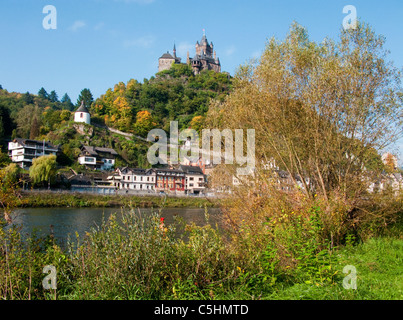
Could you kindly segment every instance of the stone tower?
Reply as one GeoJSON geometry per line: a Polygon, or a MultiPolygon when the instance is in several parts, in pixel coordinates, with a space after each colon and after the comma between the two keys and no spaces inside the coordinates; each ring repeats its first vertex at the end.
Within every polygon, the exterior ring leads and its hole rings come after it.
{"type": "Polygon", "coordinates": [[[199,74],[203,70],[213,70],[217,72],[221,72],[221,66],[220,61],[217,57],[216,53],[214,50],[214,46],[212,42],[210,43],[208,42],[204,29],[203,31],[203,35],[200,43],[197,41],[195,48],[196,48],[196,54],[194,58],[190,59],[191,65],[195,74],[199,74]]]}
{"type": "Polygon", "coordinates": [[[171,55],[168,50],[168,52],[162,55],[159,59],[159,65],[158,72],[159,72],[170,69],[173,63],[178,64],[182,63],[181,62],[181,58],[178,58],[176,55],[176,46],[174,43],[173,54],[171,55]]]}

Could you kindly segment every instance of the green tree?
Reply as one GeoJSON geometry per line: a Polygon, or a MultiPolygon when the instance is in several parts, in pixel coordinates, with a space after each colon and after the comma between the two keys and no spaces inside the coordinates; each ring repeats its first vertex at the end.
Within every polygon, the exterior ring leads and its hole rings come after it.
{"type": "Polygon", "coordinates": [[[11,138],[13,140],[17,138],[18,136],[17,129],[13,129],[12,131],[11,138]]]}
{"type": "Polygon", "coordinates": [[[23,96],[22,98],[26,105],[27,104],[34,104],[34,99],[33,95],[32,95],[28,92],[26,92],[23,96]]]}
{"type": "Polygon", "coordinates": [[[3,153],[0,149],[0,168],[4,168],[5,167],[11,163],[11,160],[7,153],[3,153]]]}
{"type": "Polygon", "coordinates": [[[34,139],[38,137],[40,132],[40,125],[37,117],[35,116],[33,117],[30,133],[29,139],[34,139]]]}
{"type": "Polygon", "coordinates": [[[1,115],[0,118],[0,141],[3,142],[4,138],[4,132],[3,119],[1,115]]]}
{"type": "Polygon", "coordinates": [[[11,163],[2,169],[1,168],[2,173],[1,175],[3,178],[3,186],[6,187],[10,187],[15,184],[18,183],[21,171],[21,168],[15,163],[11,163]]]}
{"type": "Polygon", "coordinates": [[[33,105],[26,105],[19,111],[18,112],[16,116],[17,127],[17,131],[18,135],[22,138],[29,138],[32,126],[32,123],[34,119],[35,118],[39,119],[40,117],[40,110],[37,106],[33,105]]]}
{"type": "Polygon", "coordinates": [[[12,130],[14,125],[10,115],[10,111],[7,108],[0,105],[0,120],[2,128],[2,136],[3,138],[11,135],[12,130]]]}
{"type": "Polygon", "coordinates": [[[46,90],[42,87],[38,92],[38,96],[44,99],[48,99],[49,97],[49,96],[46,90]]]}
{"type": "Polygon", "coordinates": [[[74,106],[70,98],[66,92],[65,94],[62,98],[61,100],[62,106],[62,108],[67,110],[72,111],[74,108],[74,106]]]}
{"type": "Polygon", "coordinates": [[[93,96],[90,90],[91,89],[86,88],[82,90],[78,98],[77,102],[77,106],[80,106],[83,100],[85,107],[90,108],[92,104],[94,101],[93,96]]]}
{"type": "Polygon", "coordinates": [[[47,182],[49,188],[52,181],[55,179],[57,171],[57,164],[55,155],[50,155],[46,156],[42,156],[38,158],[34,159],[32,165],[29,170],[29,175],[34,185],[42,184],[47,182]]]}
{"type": "Polygon", "coordinates": [[[71,112],[68,110],[62,110],[60,113],[60,120],[64,121],[68,121],[69,120],[71,116],[71,112]]]}
{"type": "MultiPolygon", "coordinates": [[[[4,220],[8,223],[12,222],[11,214],[16,205],[19,195],[18,178],[20,170],[16,164],[11,164],[0,171],[0,205],[3,210],[4,220]]],[[[1,218],[0,220],[0,226],[2,223],[1,218]]]]}
{"type": "Polygon", "coordinates": [[[49,97],[48,97],[51,102],[56,103],[54,102],[59,102],[58,97],[58,96],[55,90],[53,90],[49,95],[49,97]]]}

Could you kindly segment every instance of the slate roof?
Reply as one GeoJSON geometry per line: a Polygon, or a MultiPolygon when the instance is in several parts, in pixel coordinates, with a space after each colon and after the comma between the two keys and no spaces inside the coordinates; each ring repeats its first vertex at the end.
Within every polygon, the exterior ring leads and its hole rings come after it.
{"type": "Polygon", "coordinates": [[[203,171],[200,167],[196,166],[189,166],[181,165],[180,168],[180,170],[188,174],[195,174],[204,175],[203,171]]]}
{"type": "Polygon", "coordinates": [[[118,154],[114,149],[110,148],[95,147],[89,146],[83,146],[82,149],[82,151],[87,151],[89,155],[93,156],[97,156],[99,152],[104,153],[109,153],[116,156],[118,154]]]}
{"type": "Polygon", "coordinates": [[[159,58],[162,59],[170,59],[174,60],[175,58],[168,52],[164,54],[159,58]]]}
{"type": "Polygon", "coordinates": [[[85,107],[83,101],[81,105],[76,111],[77,112],[89,113],[88,109],[85,107]]]}
{"type": "MultiPolygon", "coordinates": [[[[12,141],[17,142],[24,147],[28,144],[33,144],[41,146],[43,146],[43,141],[34,140],[30,139],[16,138],[12,141]]],[[[45,147],[51,149],[59,149],[59,147],[52,144],[48,141],[45,141],[45,147]]]]}

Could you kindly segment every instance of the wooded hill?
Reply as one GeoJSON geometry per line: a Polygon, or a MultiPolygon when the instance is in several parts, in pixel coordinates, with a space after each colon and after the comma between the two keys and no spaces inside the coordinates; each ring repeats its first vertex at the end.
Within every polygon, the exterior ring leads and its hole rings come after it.
{"type": "Polygon", "coordinates": [[[125,137],[105,130],[106,126],[139,136],[146,137],[148,132],[154,128],[159,128],[169,131],[170,121],[179,121],[179,129],[190,128],[198,130],[202,128],[212,98],[222,102],[232,89],[232,78],[227,73],[217,73],[213,71],[204,71],[198,75],[194,75],[190,67],[186,65],[173,65],[171,69],[158,73],[149,79],[144,79],[142,83],[132,79],[126,83],[120,82],[100,97],[94,101],[90,89],[83,89],[75,105],[71,101],[66,93],[60,101],[55,91],[48,94],[44,88],[39,89],[38,94],[9,92],[0,86],[0,137],[2,144],[3,153],[7,153],[7,141],[16,137],[40,140],[44,139],[61,146],[62,154],[58,159],[59,165],[70,166],[75,165],[81,144],[113,148],[120,154],[117,165],[126,165],[148,167],[146,156],[149,145],[145,142],[135,138],[129,140],[125,137]],[[74,110],[80,105],[82,100],[90,111],[92,126],[74,124],[74,110]]]}

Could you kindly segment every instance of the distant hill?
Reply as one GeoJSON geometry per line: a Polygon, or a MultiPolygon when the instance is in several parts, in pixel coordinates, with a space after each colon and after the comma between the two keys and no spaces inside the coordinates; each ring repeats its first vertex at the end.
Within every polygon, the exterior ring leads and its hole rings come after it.
{"type": "MultiPolygon", "coordinates": [[[[143,84],[133,79],[126,83],[120,82],[98,98],[89,105],[92,126],[74,124],[73,114],[78,105],[73,105],[66,93],[60,102],[57,95],[53,90],[50,95],[42,87],[37,94],[8,92],[0,87],[0,138],[4,154],[7,150],[7,142],[15,137],[35,139],[39,140],[46,139],[57,145],[61,145],[62,154],[58,159],[59,164],[74,167],[82,144],[94,146],[114,148],[119,154],[118,165],[125,165],[147,167],[146,154],[149,146],[147,142],[105,130],[106,126],[137,136],[146,137],[148,132],[154,128],[159,128],[169,131],[170,121],[179,121],[179,129],[192,127],[197,130],[201,130],[210,103],[213,98],[222,102],[232,89],[232,79],[228,74],[205,70],[198,75],[194,75],[189,65],[173,65],[171,69],[163,71],[148,79],[144,79],[143,84]]],[[[87,93],[91,95],[89,89],[84,89],[87,93]]]]}
{"type": "Polygon", "coordinates": [[[179,122],[180,129],[190,127],[199,129],[208,110],[211,99],[223,100],[229,93],[232,87],[232,79],[228,74],[205,70],[200,75],[194,75],[189,65],[174,65],[169,69],[159,73],[142,83],[132,79],[125,84],[121,82],[115,85],[113,89],[109,90],[93,103],[91,113],[106,124],[117,129],[143,136],[152,128],[157,127],[169,131],[169,122],[175,120],[179,122]]]}

